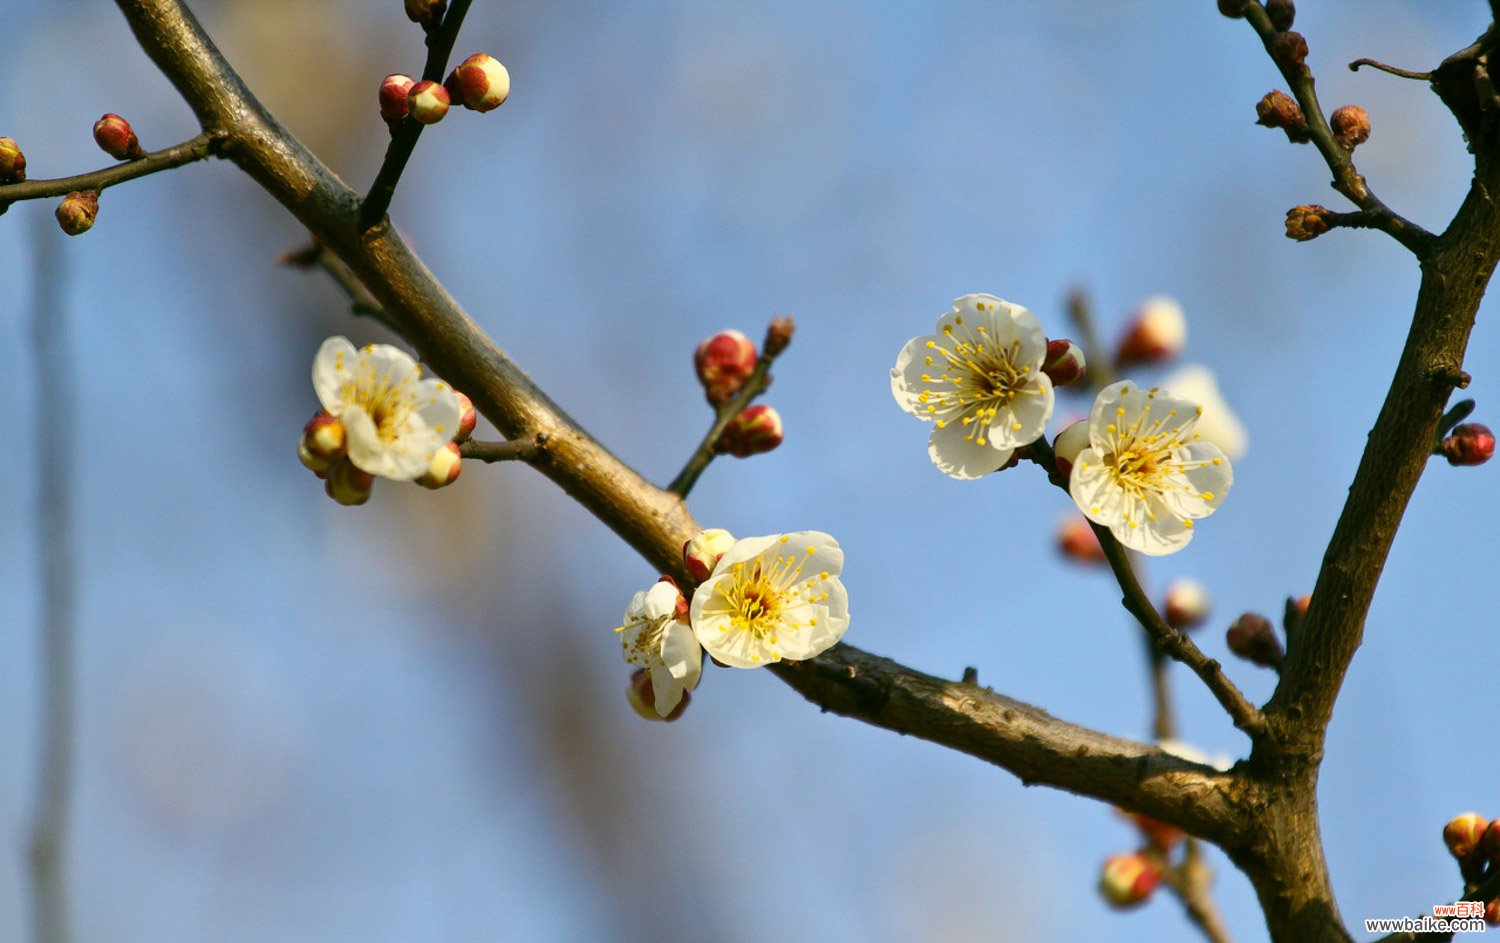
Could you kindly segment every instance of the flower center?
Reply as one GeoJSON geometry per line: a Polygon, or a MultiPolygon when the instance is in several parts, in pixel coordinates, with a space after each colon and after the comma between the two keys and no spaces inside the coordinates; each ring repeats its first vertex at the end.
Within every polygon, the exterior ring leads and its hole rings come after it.
{"type": "MultiPolygon", "coordinates": [[[[999,407],[1008,405],[1019,395],[1040,392],[1031,386],[1031,368],[1015,366],[1020,357],[1020,341],[1014,341],[1004,346],[991,342],[985,325],[976,325],[968,336],[959,335],[954,328],[965,326],[962,317],[955,319],[955,325],[943,328],[948,346],[929,340],[927,347],[936,353],[925,356],[925,366],[938,366],[938,357],[943,361],[940,373],[923,372],[921,379],[924,388],[919,397],[930,414],[959,408],[963,425],[971,427],[963,439],[986,445],[986,435],[998,413],[999,407]]],[[[940,429],[946,425],[946,420],[937,420],[940,429]]]]}
{"type": "Polygon", "coordinates": [[[361,363],[355,377],[340,388],[340,396],[347,405],[360,407],[370,416],[380,440],[387,444],[394,443],[409,424],[411,414],[416,406],[414,394],[415,377],[410,374],[397,380],[388,374],[377,375],[372,364],[361,363]]]}
{"type": "Polygon", "coordinates": [[[758,560],[749,569],[743,564],[737,564],[734,571],[734,579],[725,594],[731,613],[732,627],[747,631],[757,638],[775,644],[775,631],[781,623],[780,615],[783,604],[783,589],[774,578],[785,573],[783,562],[790,562],[792,558],[778,558],[770,574],[764,572],[758,560]]]}
{"type": "Polygon", "coordinates": [[[654,618],[647,616],[642,616],[615,629],[615,633],[628,633],[639,628],[639,631],[622,639],[622,645],[627,663],[648,667],[661,659],[662,641],[664,630],[667,624],[675,618],[672,614],[654,618]]]}

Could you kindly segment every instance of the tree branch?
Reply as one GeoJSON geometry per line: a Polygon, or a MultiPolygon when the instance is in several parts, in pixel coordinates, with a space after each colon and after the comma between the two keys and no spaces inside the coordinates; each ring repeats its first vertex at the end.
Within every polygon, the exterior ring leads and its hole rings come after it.
{"type": "Polygon", "coordinates": [[[218,155],[228,135],[219,131],[206,131],[176,146],[148,153],[139,158],[87,173],[63,178],[29,180],[18,183],[0,184],[0,207],[19,201],[59,196],[81,190],[100,190],[151,174],[171,169],[218,155]]]}

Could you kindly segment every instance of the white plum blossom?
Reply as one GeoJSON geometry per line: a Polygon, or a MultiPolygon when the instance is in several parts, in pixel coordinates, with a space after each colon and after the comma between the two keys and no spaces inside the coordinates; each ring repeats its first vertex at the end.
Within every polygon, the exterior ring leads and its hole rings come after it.
{"type": "Polygon", "coordinates": [[[396,480],[415,480],[427,472],[435,453],[451,441],[458,430],[462,409],[453,389],[436,378],[424,378],[422,368],[407,353],[387,344],[373,344],[357,349],[344,337],[331,337],[320,346],[312,370],[313,385],[325,411],[340,420],[346,429],[348,459],[363,472],[396,480]]]}
{"type": "Polygon", "coordinates": [[[836,540],[824,532],[806,531],[741,539],[721,557],[710,578],[694,591],[690,613],[692,628],[702,646],[719,662],[730,667],[752,668],[782,660],[805,660],[823,652],[839,640],[849,625],[847,593],[839,578],[844,556],[836,540]]]}
{"type": "Polygon", "coordinates": [[[1035,316],[1025,308],[988,294],[972,294],[956,299],[951,310],[938,320],[935,333],[914,338],[904,346],[891,373],[891,392],[903,411],[936,425],[929,439],[929,455],[936,466],[952,478],[973,479],[995,471],[1008,464],[1015,449],[1040,439],[1055,406],[1052,382],[1041,370],[1048,343],[1035,316]]]}
{"type": "Polygon", "coordinates": [[[1089,445],[1076,456],[1069,481],[1072,499],[1089,519],[1108,528],[1122,545],[1149,555],[1162,555],[1182,549],[1192,538],[1194,520],[1214,513],[1233,482],[1231,465],[1221,450],[1193,432],[1203,407],[1155,388],[1141,388],[1126,380],[1110,385],[1098,394],[1089,416],[1089,445]]]}
{"type": "Polygon", "coordinates": [[[665,718],[679,705],[685,692],[697,687],[701,672],[702,650],[691,628],[678,620],[677,604],[682,597],[676,586],[664,581],[634,595],[624,615],[623,624],[614,630],[620,635],[625,662],[646,669],[649,674],[654,695],[654,708],[658,716],[665,718]]]}

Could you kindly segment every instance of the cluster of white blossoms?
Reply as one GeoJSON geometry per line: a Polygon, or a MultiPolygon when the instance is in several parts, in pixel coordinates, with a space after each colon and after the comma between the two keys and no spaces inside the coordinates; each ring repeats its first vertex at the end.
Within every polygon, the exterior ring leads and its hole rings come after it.
{"type": "Polygon", "coordinates": [[[664,581],[633,597],[618,632],[626,662],[643,669],[650,678],[651,704],[658,716],[668,718],[699,681],[703,651],[725,666],[751,669],[784,660],[795,661],[813,658],[839,641],[849,625],[848,597],[840,578],[844,555],[836,540],[826,533],[807,531],[734,540],[727,532],[716,529],[690,541],[684,551],[689,572],[706,574],[688,602],[671,582],[664,581]]]}
{"type": "MultiPolygon", "coordinates": [[[[1053,368],[1048,341],[1035,317],[1023,307],[984,293],[959,297],[938,321],[935,333],[914,338],[904,346],[891,373],[892,394],[903,410],[936,426],[929,439],[929,457],[939,469],[953,478],[972,479],[1000,470],[1012,461],[1015,451],[1041,439],[1054,408],[1053,376],[1062,384],[1069,380],[1053,368]]],[[[1087,518],[1107,528],[1125,546],[1152,556],[1175,552],[1191,541],[1194,520],[1208,516],[1220,505],[1233,480],[1226,453],[1194,430],[1205,410],[1201,405],[1156,388],[1142,388],[1126,380],[1099,391],[1087,422],[1066,429],[1057,441],[1058,470],[1069,477],[1069,492],[1087,518]]],[[[1220,417],[1237,448],[1243,448],[1244,433],[1225,406],[1220,417]]]]}

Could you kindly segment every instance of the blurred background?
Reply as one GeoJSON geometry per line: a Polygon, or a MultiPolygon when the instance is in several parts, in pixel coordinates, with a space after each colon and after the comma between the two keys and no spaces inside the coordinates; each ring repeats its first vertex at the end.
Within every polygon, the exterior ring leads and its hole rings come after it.
{"type": "MultiPolygon", "coordinates": [[[[337,507],[294,456],[299,429],[316,407],[309,364],[322,338],[388,339],[319,276],[277,266],[275,256],[306,241],[292,218],[229,164],[213,161],[106,191],[95,230],[58,249],[76,411],[40,408],[28,322],[39,252],[56,234],[51,201],[16,205],[0,222],[0,389],[13,442],[0,492],[0,941],[28,938],[26,844],[39,785],[39,475],[66,475],[76,496],[78,738],[67,865],[78,941],[1014,941],[1198,939],[1166,894],[1128,915],[1110,911],[1094,891],[1100,861],[1137,841],[1111,810],[933,746],[816,711],[767,673],[709,670],[683,720],[666,726],[633,715],[612,626],[654,572],[542,477],[520,465],[474,466],[442,493],[382,481],[364,508],[337,507]]],[[[1317,154],[1253,124],[1255,101],[1281,82],[1250,29],[1202,2],[925,2],[476,2],[454,52],[489,51],[510,68],[512,99],[489,116],[457,111],[424,135],[391,215],[466,309],[578,420],[650,478],[669,481],[710,421],[690,368],[694,344],[726,326],[760,337],[770,316],[792,314],[800,327],[769,395],[788,431],[776,453],[715,463],[692,496],[698,520],[745,535],[820,528],[844,545],[854,644],[949,678],[974,665],[982,682],[1071,721],[1147,738],[1151,708],[1141,645],[1107,575],[1061,560],[1052,540],[1071,504],[1030,466],[972,483],[946,480],[926,458],[926,427],[896,409],[886,375],[899,349],[965,292],[987,291],[1029,306],[1060,337],[1066,291],[1086,286],[1108,339],[1146,296],[1175,295],[1191,322],[1185,359],[1210,365],[1251,435],[1231,496],[1186,551],[1150,564],[1151,586],[1193,575],[1217,600],[1199,644],[1221,659],[1232,618],[1307,592],[1405,335],[1419,271],[1384,235],[1341,231],[1302,245],[1282,236],[1285,209],[1313,201],[1344,209],[1317,154]]],[[[1495,573],[1495,473],[1436,462],[1411,503],[1330,732],[1320,794],[1333,879],[1345,919],[1420,913],[1459,890],[1440,826],[1468,808],[1495,816],[1500,760],[1472,723],[1500,648],[1482,590],[1495,573]]],[[[192,7],[265,104],[355,188],[368,187],[386,146],[374,92],[387,71],[420,72],[424,46],[396,0],[201,0],[192,7]]],[[[1387,204],[1440,231],[1465,193],[1470,167],[1458,129],[1423,83],[1343,67],[1360,56],[1427,70],[1487,27],[1487,4],[1324,0],[1298,11],[1325,106],[1364,105],[1375,129],[1357,162],[1387,204]]],[[[140,52],[111,4],[0,2],[0,132],[22,143],[33,179],[102,167],[89,127],[106,110],[126,115],[150,150],[196,134],[191,113],[140,52]]],[[[1237,759],[1246,743],[1196,681],[1174,675],[1184,739],[1237,759]]],[[[1469,351],[1477,420],[1495,424],[1497,330],[1487,302],[1469,351]]],[[[1215,852],[1218,898],[1238,940],[1266,939],[1249,884],[1215,852]]],[[[1257,702],[1273,689],[1270,673],[1234,661],[1229,671],[1257,702]]]]}

